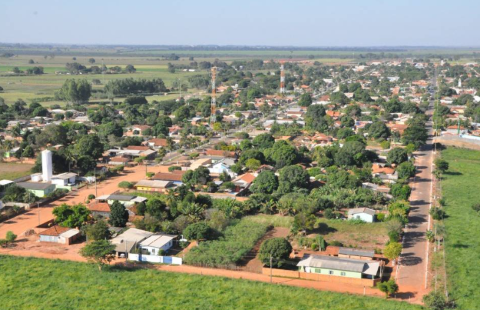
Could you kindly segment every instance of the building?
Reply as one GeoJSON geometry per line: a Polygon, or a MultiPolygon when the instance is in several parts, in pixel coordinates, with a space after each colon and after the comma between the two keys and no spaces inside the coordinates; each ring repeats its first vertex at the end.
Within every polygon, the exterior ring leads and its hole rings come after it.
{"type": "Polygon", "coordinates": [[[56,225],[47,229],[39,234],[40,238],[40,242],[51,242],[69,245],[79,238],[80,234],[79,230],[66,227],[63,227],[56,225]]]}
{"type": "Polygon", "coordinates": [[[354,208],[348,210],[348,219],[350,220],[354,219],[357,220],[361,220],[368,223],[373,223],[375,220],[375,214],[376,214],[375,210],[368,208],[354,208]]]}
{"type": "Polygon", "coordinates": [[[116,250],[117,255],[127,257],[130,252],[135,246],[137,244],[146,239],[154,234],[150,232],[134,228],[130,228],[121,234],[112,239],[110,242],[116,246],[115,252],[116,250]]]}
{"type": "Polygon", "coordinates": [[[121,195],[111,194],[113,195],[105,195],[97,197],[96,200],[102,202],[106,202],[109,204],[107,205],[111,205],[116,201],[117,201],[123,204],[127,208],[134,205],[138,203],[144,202],[148,199],[147,198],[139,196],[121,195]]]}
{"type": "Polygon", "coordinates": [[[95,201],[90,202],[87,206],[87,207],[91,212],[93,214],[91,215],[95,217],[99,216],[105,218],[109,218],[110,216],[110,207],[108,203],[104,202],[100,202],[95,200],[95,201]]]}
{"type": "Polygon", "coordinates": [[[178,186],[183,185],[182,178],[185,171],[176,170],[171,173],[166,173],[160,172],[156,174],[151,178],[152,180],[163,181],[169,181],[178,186]]]}
{"type": "Polygon", "coordinates": [[[359,259],[364,259],[371,260],[374,258],[375,254],[373,250],[366,250],[350,248],[340,247],[338,253],[338,257],[344,258],[359,259]]]}
{"type": "Polygon", "coordinates": [[[134,185],[135,189],[139,191],[154,192],[164,192],[175,185],[170,181],[149,180],[141,180],[134,185]]]}
{"type": "Polygon", "coordinates": [[[55,191],[56,188],[54,184],[50,183],[45,183],[25,182],[19,182],[21,183],[17,183],[17,185],[25,189],[29,192],[33,194],[38,197],[43,198],[55,191]]]}
{"type": "Polygon", "coordinates": [[[172,235],[160,234],[156,234],[151,236],[140,242],[138,246],[142,253],[146,252],[149,255],[158,255],[162,254],[162,251],[165,252],[169,250],[173,245],[174,239],[178,236],[172,235]]]}
{"type": "Polygon", "coordinates": [[[64,173],[56,175],[55,175],[51,177],[51,183],[56,185],[57,188],[66,188],[70,189],[70,186],[75,185],[76,181],[76,178],[77,174],[73,173],[64,173]]]}
{"type": "Polygon", "coordinates": [[[297,265],[300,272],[313,273],[325,275],[336,276],[351,278],[359,278],[374,279],[379,276],[380,266],[380,261],[371,261],[337,257],[329,256],[310,255],[306,254],[303,258],[297,265]]]}

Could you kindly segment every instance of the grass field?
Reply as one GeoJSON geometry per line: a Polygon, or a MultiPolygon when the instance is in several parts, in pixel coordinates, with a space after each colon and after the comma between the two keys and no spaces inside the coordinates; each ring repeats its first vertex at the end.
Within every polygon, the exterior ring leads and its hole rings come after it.
{"type": "Polygon", "coordinates": [[[480,294],[480,266],[479,262],[480,256],[480,215],[471,209],[471,205],[480,202],[480,152],[471,150],[453,148],[449,148],[442,152],[442,158],[448,161],[450,165],[449,172],[446,173],[442,182],[442,190],[447,204],[445,208],[448,216],[445,220],[446,232],[446,252],[447,278],[450,293],[459,309],[471,310],[479,308],[480,294]]]}
{"type": "Polygon", "coordinates": [[[19,258],[0,255],[0,269],[2,273],[0,280],[0,304],[2,309],[29,310],[82,310],[87,309],[118,310],[127,309],[148,310],[152,309],[172,310],[176,309],[221,310],[235,309],[240,310],[252,309],[273,310],[313,310],[317,309],[340,310],[400,310],[421,309],[421,307],[404,303],[376,298],[334,293],[284,286],[276,286],[271,284],[224,278],[161,272],[143,269],[130,270],[114,269],[99,272],[96,266],[83,263],[30,258],[19,258]]]}
{"type": "Polygon", "coordinates": [[[7,180],[13,180],[17,178],[25,176],[30,174],[30,170],[33,166],[34,165],[26,164],[4,163],[0,163],[0,180],[6,179],[7,180]]]}

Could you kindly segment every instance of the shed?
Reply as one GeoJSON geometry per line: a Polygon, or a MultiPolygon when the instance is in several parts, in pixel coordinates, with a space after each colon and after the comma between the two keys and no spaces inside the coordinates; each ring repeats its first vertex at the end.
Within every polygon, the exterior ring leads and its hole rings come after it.
{"type": "Polygon", "coordinates": [[[297,266],[301,272],[313,273],[354,278],[364,278],[373,279],[377,277],[380,269],[380,262],[376,261],[370,261],[346,258],[328,256],[310,255],[305,255],[303,259],[297,264],[297,266]]]}
{"type": "Polygon", "coordinates": [[[47,229],[39,234],[41,242],[51,242],[64,244],[69,245],[73,243],[80,235],[80,231],[76,229],[55,225],[47,229]]]}
{"type": "Polygon", "coordinates": [[[339,247],[338,257],[346,258],[363,259],[367,259],[372,260],[375,255],[374,251],[373,250],[369,250],[355,249],[351,248],[339,247]]]}
{"type": "Polygon", "coordinates": [[[349,220],[354,219],[358,219],[368,223],[373,223],[375,220],[375,214],[376,214],[375,210],[368,208],[354,208],[348,210],[348,218],[349,220]]]}

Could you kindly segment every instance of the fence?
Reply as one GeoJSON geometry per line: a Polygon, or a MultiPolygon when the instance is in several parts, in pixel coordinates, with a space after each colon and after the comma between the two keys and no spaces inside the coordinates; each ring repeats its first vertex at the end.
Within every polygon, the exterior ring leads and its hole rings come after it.
{"type": "Polygon", "coordinates": [[[148,255],[129,253],[128,255],[128,259],[134,261],[144,262],[157,263],[169,264],[178,265],[182,265],[183,260],[181,259],[183,258],[168,256],[164,256],[148,255]]]}
{"type": "Polygon", "coordinates": [[[277,269],[273,268],[272,269],[263,267],[262,270],[262,274],[267,275],[273,274],[271,275],[273,276],[291,278],[296,278],[310,280],[325,282],[330,282],[351,284],[361,286],[367,286],[372,287],[376,285],[381,280],[379,279],[351,278],[338,276],[302,272],[290,270],[277,269]]]}

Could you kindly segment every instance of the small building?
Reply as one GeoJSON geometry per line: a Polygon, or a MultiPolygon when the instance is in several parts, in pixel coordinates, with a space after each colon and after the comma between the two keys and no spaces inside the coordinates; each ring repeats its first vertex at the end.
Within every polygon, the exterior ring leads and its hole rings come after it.
{"type": "Polygon", "coordinates": [[[116,247],[115,251],[118,256],[122,256],[127,257],[131,250],[138,244],[142,241],[153,235],[154,233],[134,228],[130,228],[121,234],[112,239],[111,243],[115,245],[116,247]]]}
{"type": "Polygon", "coordinates": [[[55,191],[56,186],[50,182],[46,183],[25,182],[21,182],[16,184],[21,187],[26,189],[29,192],[33,194],[38,197],[43,198],[45,197],[54,191],[55,191]]]}
{"type": "Polygon", "coordinates": [[[366,250],[350,248],[340,247],[338,253],[338,257],[344,258],[359,259],[364,259],[371,260],[374,258],[375,254],[373,250],[366,250]]]}
{"type": "Polygon", "coordinates": [[[348,210],[348,219],[350,220],[354,219],[357,220],[361,220],[368,223],[373,223],[375,220],[375,214],[376,214],[375,210],[368,208],[354,208],[348,210]]]}
{"type": "Polygon", "coordinates": [[[105,218],[109,218],[110,216],[110,207],[108,203],[104,202],[100,202],[95,200],[95,201],[90,202],[87,206],[87,207],[91,212],[93,217],[99,216],[105,218]]]}
{"type": "Polygon", "coordinates": [[[148,199],[147,198],[139,196],[121,195],[114,194],[110,195],[106,195],[100,196],[96,198],[97,201],[106,202],[109,204],[107,205],[111,205],[116,201],[122,203],[125,207],[129,207],[134,205],[138,203],[144,202],[148,199]]]}
{"type": "Polygon", "coordinates": [[[169,181],[178,186],[183,185],[182,179],[185,172],[185,171],[176,170],[171,173],[166,173],[160,172],[156,174],[152,177],[152,180],[163,181],[169,181]]]}
{"type": "Polygon", "coordinates": [[[51,242],[69,245],[79,238],[80,234],[79,230],[66,227],[63,227],[56,225],[47,229],[39,234],[40,238],[40,242],[51,242]]]}
{"type": "Polygon", "coordinates": [[[159,234],[155,234],[147,238],[139,243],[139,248],[142,252],[146,252],[150,255],[157,255],[161,254],[161,251],[168,251],[173,245],[173,240],[178,237],[174,235],[159,234]]]}
{"type": "Polygon", "coordinates": [[[174,186],[173,182],[169,181],[149,180],[141,180],[134,185],[135,189],[139,191],[154,192],[164,192],[169,188],[173,187],[174,186]]]}
{"type": "Polygon", "coordinates": [[[51,183],[56,185],[57,188],[68,188],[76,183],[76,178],[77,174],[68,172],[70,173],[64,173],[52,176],[51,181],[51,183]]]}
{"type": "Polygon", "coordinates": [[[337,276],[351,278],[359,278],[374,279],[379,276],[380,266],[380,261],[371,261],[337,257],[331,256],[310,255],[306,254],[303,258],[297,265],[300,272],[313,273],[333,276],[337,276]]]}

